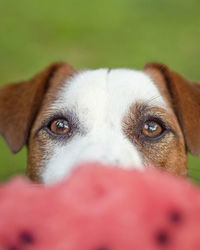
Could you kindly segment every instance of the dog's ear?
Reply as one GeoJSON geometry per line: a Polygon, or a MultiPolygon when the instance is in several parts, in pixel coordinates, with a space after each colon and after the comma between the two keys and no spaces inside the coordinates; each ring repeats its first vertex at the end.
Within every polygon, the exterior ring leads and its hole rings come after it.
{"type": "Polygon", "coordinates": [[[51,79],[60,71],[64,72],[66,76],[67,75],[71,75],[74,71],[71,66],[65,63],[59,62],[61,63],[53,63],[42,72],[38,74],[32,78],[30,80],[18,83],[14,83],[4,86],[0,88],[0,135],[2,135],[8,144],[12,152],[15,153],[19,151],[27,142],[27,141],[31,127],[36,117],[42,102],[43,98],[49,87],[51,83],[51,79]]]}
{"type": "Polygon", "coordinates": [[[200,152],[200,84],[186,80],[183,76],[171,70],[166,66],[161,64],[155,63],[150,63],[145,66],[145,70],[147,71],[155,70],[159,71],[162,75],[164,79],[171,101],[173,108],[183,132],[185,139],[187,150],[192,154],[197,156],[200,152]]]}

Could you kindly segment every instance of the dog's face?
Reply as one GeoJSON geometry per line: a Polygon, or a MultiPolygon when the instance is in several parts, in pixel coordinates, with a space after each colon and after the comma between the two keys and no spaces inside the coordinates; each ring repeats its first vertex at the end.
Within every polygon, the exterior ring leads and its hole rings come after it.
{"type": "Polygon", "coordinates": [[[42,181],[48,183],[61,179],[69,173],[77,164],[87,161],[107,163],[128,168],[134,166],[140,169],[150,166],[155,166],[180,175],[187,175],[187,151],[197,155],[200,150],[200,85],[189,82],[176,73],[172,72],[165,66],[157,64],[148,64],[143,71],[120,69],[109,70],[105,69],[80,71],[76,72],[68,64],[58,63],[50,66],[44,71],[27,82],[9,85],[0,89],[0,133],[4,136],[13,152],[17,152],[24,144],[28,144],[28,174],[33,180],[42,181]]]}

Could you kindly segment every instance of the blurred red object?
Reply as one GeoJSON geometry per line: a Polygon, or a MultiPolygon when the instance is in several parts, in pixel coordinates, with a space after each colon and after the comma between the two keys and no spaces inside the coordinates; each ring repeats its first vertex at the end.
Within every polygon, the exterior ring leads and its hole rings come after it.
{"type": "Polygon", "coordinates": [[[76,169],[69,179],[52,186],[36,185],[20,177],[14,179],[0,187],[0,249],[7,250],[30,250],[34,249],[41,250],[137,250],[155,250],[159,249],[182,250],[200,250],[200,190],[187,180],[165,174],[155,170],[147,170],[143,172],[135,170],[125,170],[97,164],[84,164],[76,169]]]}

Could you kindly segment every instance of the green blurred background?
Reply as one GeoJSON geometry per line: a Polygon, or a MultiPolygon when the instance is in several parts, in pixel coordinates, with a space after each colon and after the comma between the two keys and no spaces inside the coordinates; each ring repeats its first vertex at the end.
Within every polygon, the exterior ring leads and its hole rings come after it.
{"type": "MultiPolygon", "coordinates": [[[[200,0],[98,0],[74,0],[70,1],[64,0],[53,1],[49,0],[0,0],[0,84],[27,79],[53,61],[66,60],[76,68],[120,67],[143,68],[144,64],[151,61],[163,62],[192,80],[200,80],[200,0]]],[[[5,143],[0,138],[0,181],[5,180],[10,176],[17,173],[24,173],[26,164],[26,148],[16,155],[11,155],[5,143]]],[[[189,156],[189,174],[195,181],[200,183],[200,155],[197,159],[189,156]]]]}

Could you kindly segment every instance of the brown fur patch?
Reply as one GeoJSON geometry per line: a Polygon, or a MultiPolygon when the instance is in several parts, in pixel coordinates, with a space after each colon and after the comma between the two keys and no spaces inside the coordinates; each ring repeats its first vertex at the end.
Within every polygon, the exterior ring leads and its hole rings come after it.
{"type": "Polygon", "coordinates": [[[174,114],[167,111],[161,108],[157,107],[149,107],[142,104],[138,103],[132,105],[128,113],[124,118],[123,123],[123,128],[124,132],[129,139],[137,148],[141,153],[144,160],[144,165],[150,165],[155,166],[168,171],[169,172],[184,176],[185,176],[187,172],[186,168],[187,162],[183,137],[182,133],[177,122],[174,114]],[[145,117],[150,117],[148,116],[160,118],[166,124],[168,132],[160,139],[155,141],[145,140],[141,133],[143,122],[145,119],[145,117]]]}
{"type": "Polygon", "coordinates": [[[38,74],[28,81],[6,85],[0,89],[0,133],[4,138],[7,142],[12,152],[15,153],[19,151],[27,142],[29,136],[30,130],[40,108],[43,98],[49,87],[50,80],[58,69],[64,67],[67,72],[72,71],[72,67],[64,63],[54,63],[47,68],[42,72],[38,74]]]}
{"type": "Polygon", "coordinates": [[[200,152],[200,84],[195,83],[187,80],[179,74],[175,72],[170,70],[167,66],[160,64],[154,63],[146,65],[145,70],[155,81],[161,91],[170,103],[173,110],[176,115],[178,121],[183,133],[187,147],[187,150],[194,155],[198,155],[200,152]]]}
{"type": "MultiPolygon", "coordinates": [[[[59,62],[61,63],[53,63],[43,71],[27,81],[16,83],[10,84],[0,88],[0,135],[2,135],[7,142],[12,152],[15,153],[19,151],[28,141],[30,135],[33,124],[36,118],[40,117],[38,115],[43,106],[49,105],[54,97],[60,86],[66,78],[72,75],[74,71],[71,66],[65,63],[59,62]]],[[[38,179],[39,162],[42,158],[43,151],[42,146],[39,150],[29,143],[29,158],[28,175],[33,179],[38,179]]]]}
{"type": "Polygon", "coordinates": [[[41,125],[44,120],[48,115],[48,109],[52,103],[56,100],[58,92],[63,86],[67,79],[73,75],[74,71],[66,65],[59,68],[51,79],[49,85],[48,91],[44,97],[43,102],[42,100],[41,106],[36,119],[31,130],[30,137],[28,143],[28,164],[27,173],[29,177],[33,180],[38,181],[42,181],[40,178],[40,174],[45,166],[45,162],[51,157],[52,153],[53,144],[49,137],[44,131],[39,133],[39,135],[35,136],[36,131],[41,125]]]}

